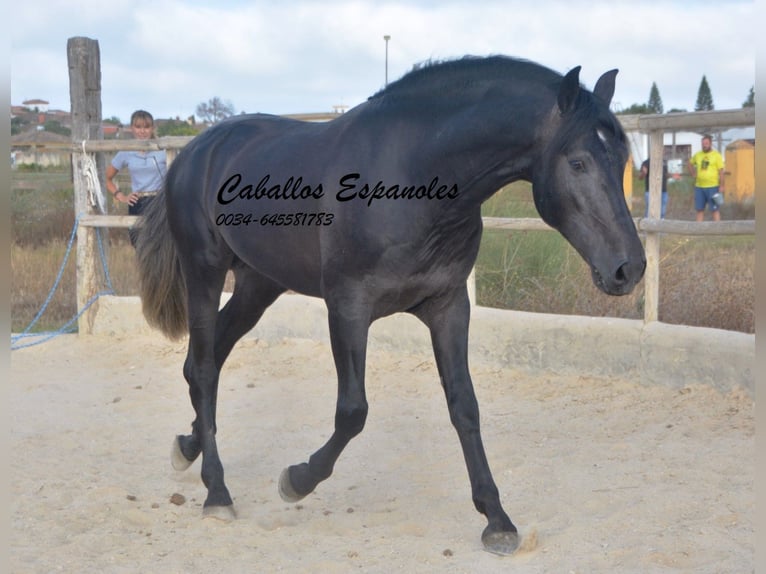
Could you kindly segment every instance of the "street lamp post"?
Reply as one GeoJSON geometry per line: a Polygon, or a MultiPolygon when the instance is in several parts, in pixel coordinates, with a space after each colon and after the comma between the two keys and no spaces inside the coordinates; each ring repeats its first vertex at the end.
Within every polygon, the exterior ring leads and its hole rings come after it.
{"type": "Polygon", "coordinates": [[[384,35],[383,38],[385,42],[385,86],[389,85],[388,84],[388,43],[391,37],[390,35],[384,35]]]}

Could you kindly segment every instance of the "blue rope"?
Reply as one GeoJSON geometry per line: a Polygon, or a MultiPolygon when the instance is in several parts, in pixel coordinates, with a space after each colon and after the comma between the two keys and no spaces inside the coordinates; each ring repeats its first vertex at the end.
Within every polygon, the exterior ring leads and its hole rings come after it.
{"type": "Polygon", "coordinates": [[[106,280],[106,289],[94,295],[77,314],[56,331],[36,333],[29,333],[47,309],[61,281],[67,263],[71,253],[79,224],[80,216],[77,216],[67,246],[63,261],[53,285],[40,309],[24,330],[20,333],[11,337],[11,351],[40,344],[54,338],[59,335],[73,332],[76,328],[76,322],[102,295],[110,295],[114,293],[100,229],[96,229],[96,234],[100,257],[106,280]],[[20,339],[35,338],[39,340],[30,343],[22,344],[16,344],[20,339]]]}

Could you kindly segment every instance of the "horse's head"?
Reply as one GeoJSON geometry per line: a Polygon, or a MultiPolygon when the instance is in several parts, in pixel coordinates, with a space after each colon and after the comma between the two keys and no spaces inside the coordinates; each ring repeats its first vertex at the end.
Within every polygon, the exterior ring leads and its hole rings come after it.
{"type": "Polygon", "coordinates": [[[594,283],[604,292],[614,295],[629,294],[642,277],[646,263],[644,251],[624,197],[622,181],[628,157],[628,150],[626,137],[618,121],[608,108],[614,91],[614,81],[617,70],[605,73],[598,81],[592,94],[579,86],[579,66],[568,73],[562,81],[548,128],[547,144],[540,164],[533,169],[533,192],[536,207],[543,220],[556,229],[567,239],[590,266],[594,283]]]}

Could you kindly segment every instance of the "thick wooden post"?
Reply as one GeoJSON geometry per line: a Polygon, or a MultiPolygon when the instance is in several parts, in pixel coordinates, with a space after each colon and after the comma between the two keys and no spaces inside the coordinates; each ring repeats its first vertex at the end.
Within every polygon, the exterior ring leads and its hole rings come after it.
{"type": "MultiPolygon", "coordinates": [[[[97,40],[82,37],[73,37],[67,41],[67,52],[69,73],[73,144],[81,147],[83,141],[88,140],[103,139],[101,97],[100,51],[97,40]]],[[[79,224],[77,231],[76,269],[77,283],[76,295],[78,313],[100,291],[97,274],[99,257],[97,239],[97,229],[79,224]]],[[[83,165],[84,155],[81,151],[72,153],[72,166],[74,190],[75,217],[94,214],[95,210],[90,204],[86,182],[83,176],[83,165]]],[[[78,319],[78,329],[80,334],[91,333],[97,305],[93,305],[78,319]]],[[[96,161],[100,181],[103,189],[105,184],[105,172],[103,154],[97,154],[96,161]]]]}
{"type": "MultiPolygon", "coordinates": [[[[645,297],[644,322],[658,321],[659,292],[660,234],[656,232],[647,232],[645,246],[647,265],[644,279],[645,297]]],[[[663,131],[658,129],[650,132],[649,177],[649,219],[661,219],[661,194],[663,174],[662,166],[664,142],[663,131]]]]}

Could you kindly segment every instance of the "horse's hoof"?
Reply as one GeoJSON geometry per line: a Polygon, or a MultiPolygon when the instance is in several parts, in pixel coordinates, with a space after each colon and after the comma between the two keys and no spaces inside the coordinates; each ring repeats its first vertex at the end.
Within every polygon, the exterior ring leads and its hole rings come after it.
{"type": "Polygon", "coordinates": [[[236,515],[233,505],[223,506],[211,506],[213,505],[203,507],[203,518],[213,518],[227,523],[236,520],[236,515]]]}
{"type": "Polygon", "coordinates": [[[290,480],[289,471],[289,466],[281,472],[278,483],[279,496],[286,502],[297,502],[303,499],[306,496],[300,494],[295,491],[290,480]]]}
{"type": "Polygon", "coordinates": [[[489,552],[495,554],[505,556],[513,554],[519,546],[520,540],[517,532],[505,531],[490,531],[488,526],[482,534],[482,541],[484,545],[484,549],[489,552]]]}
{"type": "Polygon", "coordinates": [[[175,437],[172,447],[171,454],[171,463],[173,468],[177,471],[183,471],[189,468],[194,461],[186,458],[183,453],[180,446],[179,438],[175,437]]]}

